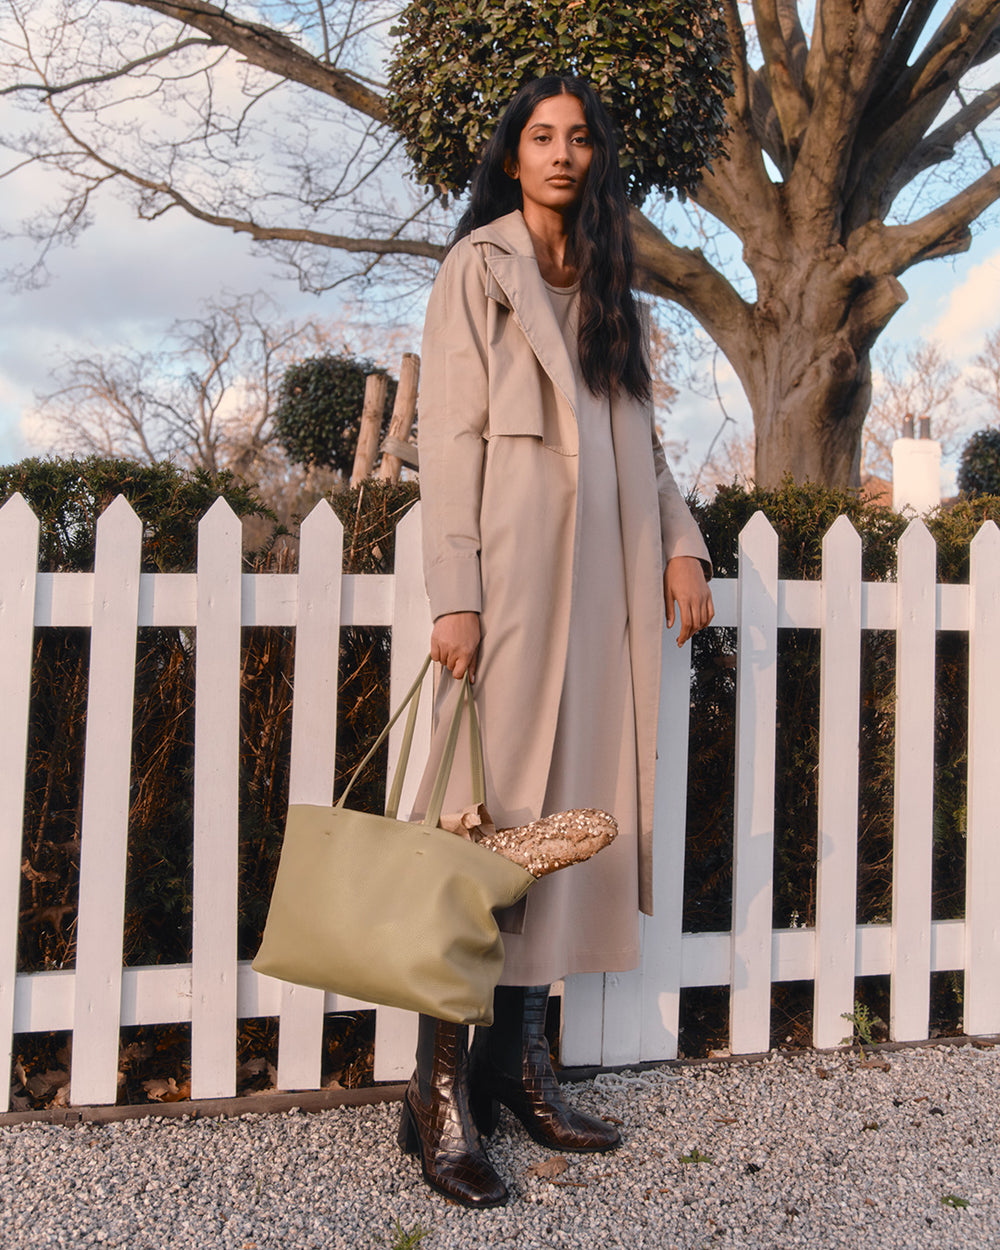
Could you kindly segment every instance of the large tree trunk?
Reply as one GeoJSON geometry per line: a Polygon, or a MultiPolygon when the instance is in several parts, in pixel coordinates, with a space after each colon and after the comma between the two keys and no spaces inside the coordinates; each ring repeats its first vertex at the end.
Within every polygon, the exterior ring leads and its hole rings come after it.
{"type": "Polygon", "coordinates": [[[756,438],[755,477],[760,486],[777,486],[785,475],[842,487],[859,486],[861,433],[871,396],[870,349],[881,331],[907,297],[896,278],[868,273],[844,248],[819,237],[816,227],[773,235],[767,253],[746,253],[758,285],[758,300],[752,305],[743,300],[699,252],[680,250],[640,217],[636,222],[639,283],[647,291],[677,300],[693,313],[724,351],[742,383],[752,411],[756,438]]]}

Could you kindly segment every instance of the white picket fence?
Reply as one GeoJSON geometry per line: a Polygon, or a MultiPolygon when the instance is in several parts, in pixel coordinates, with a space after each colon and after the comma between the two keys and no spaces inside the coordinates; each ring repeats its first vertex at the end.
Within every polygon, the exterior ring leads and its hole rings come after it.
{"type": "MultiPolygon", "coordinates": [[[[284,626],[296,629],[293,701],[290,798],[299,802],[330,802],[336,731],[337,629],[350,624],[392,627],[391,699],[398,702],[426,651],[429,621],[419,558],[419,508],[397,529],[396,575],[341,576],[342,528],[324,502],[303,523],[298,574],[242,574],[240,524],[223,500],[214,505],[199,525],[197,574],[140,574],[141,522],[121,497],[99,519],[95,573],[37,573],[38,523],[19,495],[0,510],[0,751],[8,762],[0,802],[0,1038],[8,1066],[13,1033],[72,1029],[71,1099],[78,1105],[115,1102],[120,1026],[191,1021],[193,1098],[235,1095],[237,1018],[280,1016],[278,1084],[289,1091],[319,1087],[323,1013],[364,1004],[263,978],[237,959],[237,800],[241,627],[284,626]],[[196,627],[193,946],[192,964],[122,968],[133,683],[137,630],[146,627],[196,627]],[[16,975],[18,902],[33,628],[89,627],[92,636],[82,816],[76,969],[16,975]]],[[[824,539],[822,581],[779,581],[776,535],[760,513],[741,534],[739,578],[715,581],[716,625],[738,627],[733,920],[731,932],[684,934],[681,927],[691,650],[664,636],[657,795],[654,917],[643,920],[641,967],[632,973],[568,977],[563,987],[563,1062],[614,1065],[676,1056],[680,988],[730,985],[730,1048],[736,1054],[767,1050],[772,982],[814,980],[813,1041],[819,1048],[838,1045],[848,1028],[841,1014],[853,1010],[855,976],[891,975],[891,1036],[898,1041],[927,1038],[931,971],[964,970],[965,1030],[972,1034],[1000,1033],[1000,529],[988,522],[973,541],[970,585],[936,585],[934,540],[920,521],[913,521],[900,542],[898,583],[862,583],[860,538],[842,517],[824,539]],[[780,628],[822,630],[816,927],[772,929],[776,654],[780,628]],[[860,646],[862,629],[896,630],[898,683],[892,924],[856,925],[860,646]],[[970,652],[967,886],[965,920],[931,921],[934,652],[936,630],[968,631],[970,652]]],[[[398,1010],[377,1009],[375,1078],[402,1079],[411,1067],[416,1018],[398,1010]]],[[[430,712],[426,701],[415,750],[427,749],[430,712]]],[[[411,770],[401,810],[406,810],[419,770],[411,770]]]]}

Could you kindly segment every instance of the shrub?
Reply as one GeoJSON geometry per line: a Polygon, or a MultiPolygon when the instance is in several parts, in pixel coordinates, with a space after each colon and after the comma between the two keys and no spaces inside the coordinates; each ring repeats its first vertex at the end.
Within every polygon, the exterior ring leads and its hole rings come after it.
{"type": "Polygon", "coordinates": [[[327,355],[298,362],[287,368],[282,380],[275,415],[277,439],[292,462],[306,466],[318,465],[338,471],[346,478],[350,477],[358,440],[367,375],[377,373],[387,375],[388,383],[382,433],[386,431],[396,392],[396,381],[370,360],[327,355]]]}
{"type": "Polygon", "coordinates": [[[972,434],[962,451],[957,479],[959,490],[966,495],[973,496],[982,494],[995,496],[1000,495],[1000,428],[984,428],[972,434]]]}

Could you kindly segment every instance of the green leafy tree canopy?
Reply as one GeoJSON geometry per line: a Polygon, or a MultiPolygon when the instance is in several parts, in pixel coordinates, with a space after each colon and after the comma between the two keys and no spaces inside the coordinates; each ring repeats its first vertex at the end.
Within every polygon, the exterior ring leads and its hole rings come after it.
{"type": "Polygon", "coordinates": [[[388,383],[383,425],[384,433],[395,399],[396,381],[370,360],[343,356],[324,355],[297,362],[287,369],[282,380],[275,415],[276,438],[292,462],[307,466],[320,465],[350,476],[359,435],[366,378],[371,373],[387,374],[388,383]]]}
{"type": "Polygon", "coordinates": [[[984,428],[972,434],[962,452],[957,479],[958,487],[963,494],[970,495],[982,494],[1000,496],[1000,428],[984,428]]]}
{"type": "Polygon", "coordinates": [[[725,128],[725,101],[732,89],[727,64],[728,45],[720,6],[698,0],[651,0],[643,4],[609,4],[596,0],[507,0],[502,5],[480,0],[463,3],[416,0],[405,7],[393,32],[398,37],[391,68],[388,110],[391,123],[402,134],[421,181],[446,191],[464,191],[480,154],[509,98],[524,81],[549,73],[576,74],[593,83],[618,128],[622,165],[631,199],[640,204],[651,189],[689,188],[697,184],[702,166],[720,151],[725,128]]]}

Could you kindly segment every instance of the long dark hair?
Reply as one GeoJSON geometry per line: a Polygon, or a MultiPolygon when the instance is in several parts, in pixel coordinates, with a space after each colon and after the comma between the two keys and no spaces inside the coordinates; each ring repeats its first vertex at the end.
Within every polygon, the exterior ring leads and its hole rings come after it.
{"type": "Polygon", "coordinates": [[[612,121],[590,85],[579,77],[552,75],[525,82],[506,107],[472,178],[470,204],[455,230],[455,242],[478,227],[523,207],[520,183],[505,172],[505,164],[516,163],[521,134],[536,106],[545,99],[566,92],[581,101],[593,146],[591,163],[584,191],[570,226],[568,249],[580,275],[579,362],[584,381],[595,395],[609,395],[622,388],[638,400],[647,401],[652,390],[636,305],[632,292],[633,248],[629,214],[612,121]]]}

